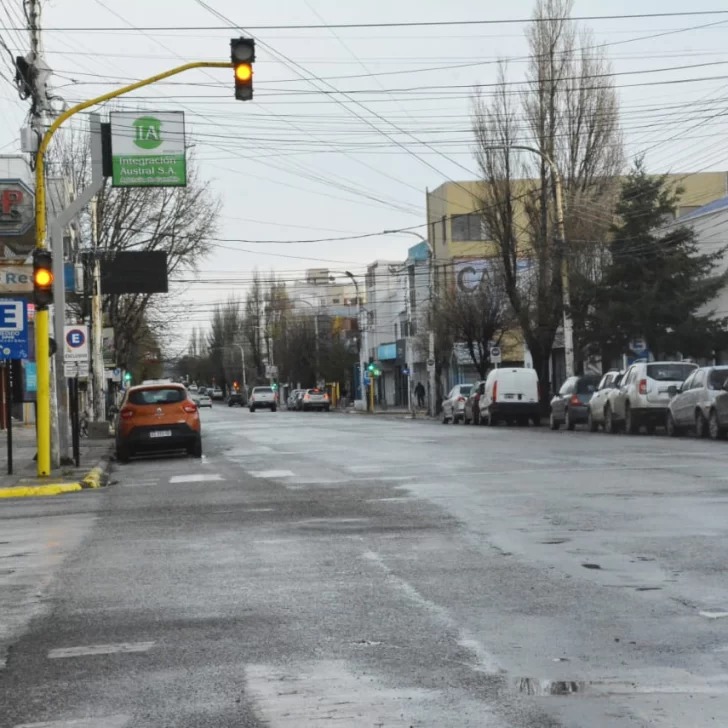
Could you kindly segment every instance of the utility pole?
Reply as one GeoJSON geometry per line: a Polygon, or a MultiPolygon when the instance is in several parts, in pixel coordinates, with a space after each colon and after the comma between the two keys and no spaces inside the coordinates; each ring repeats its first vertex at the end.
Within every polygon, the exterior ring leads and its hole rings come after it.
{"type": "Polygon", "coordinates": [[[106,418],[105,405],[103,353],[102,349],[103,329],[102,294],[101,287],[99,237],[98,199],[95,195],[91,202],[91,227],[93,254],[93,268],[91,310],[91,338],[93,373],[93,404],[95,422],[104,422],[106,418]]]}

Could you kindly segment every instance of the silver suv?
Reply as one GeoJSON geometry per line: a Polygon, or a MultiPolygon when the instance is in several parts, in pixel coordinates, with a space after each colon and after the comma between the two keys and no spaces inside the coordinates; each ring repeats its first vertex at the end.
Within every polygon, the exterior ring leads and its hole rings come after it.
{"type": "Polygon", "coordinates": [[[679,387],[697,368],[696,364],[676,361],[656,362],[638,361],[631,365],[621,380],[620,385],[609,394],[604,410],[605,430],[615,432],[622,428],[629,434],[637,434],[643,425],[647,428],[648,433],[653,433],[656,426],[664,425],[672,387],[679,387]]]}
{"type": "Polygon", "coordinates": [[[670,401],[667,415],[666,426],[668,435],[675,436],[688,429],[693,429],[698,437],[709,436],[716,440],[724,436],[728,427],[728,392],[725,387],[728,382],[728,366],[718,366],[701,368],[693,372],[680,387],[670,388],[675,395],[670,401]]]}

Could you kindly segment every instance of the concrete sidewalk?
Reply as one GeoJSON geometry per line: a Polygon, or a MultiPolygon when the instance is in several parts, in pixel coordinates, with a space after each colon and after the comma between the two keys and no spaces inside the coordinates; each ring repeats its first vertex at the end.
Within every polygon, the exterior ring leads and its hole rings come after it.
{"type": "Polygon", "coordinates": [[[0,432],[0,499],[5,498],[54,495],[82,490],[88,488],[97,488],[104,485],[108,474],[113,446],[113,438],[95,440],[82,438],[80,448],[80,464],[78,468],[72,465],[53,470],[50,476],[43,478],[37,477],[35,456],[36,452],[36,440],[35,429],[13,424],[13,475],[7,475],[7,435],[5,431],[0,432]]]}

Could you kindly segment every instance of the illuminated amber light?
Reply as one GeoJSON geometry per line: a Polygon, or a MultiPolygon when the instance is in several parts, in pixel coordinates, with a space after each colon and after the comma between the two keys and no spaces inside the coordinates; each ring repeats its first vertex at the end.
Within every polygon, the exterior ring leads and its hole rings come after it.
{"type": "Polygon", "coordinates": [[[237,80],[241,82],[247,82],[251,80],[253,73],[251,64],[247,63],[236,65],[235,70],[235,75],[237,80]]]}
{"type": "Polygon", "coordinates": [[[40,269],[34,272],[34,281],[36,286],[42,287],[46,287],[51,285],[53,281],[53,276],[52,272],[46,269],[40,269]]]}

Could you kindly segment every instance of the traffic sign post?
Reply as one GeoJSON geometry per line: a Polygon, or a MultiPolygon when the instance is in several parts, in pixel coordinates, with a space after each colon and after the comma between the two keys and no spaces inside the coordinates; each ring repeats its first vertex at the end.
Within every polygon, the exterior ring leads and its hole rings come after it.
{"type": "Polygon", "coordinates": [[[501,363],[502,359],[502,353],[500,347],[494,346],[490,350],[490,360],[496,367],[501,363]]]}
{"type": "Polygon", "coordinates": [[[0,359],[7,360],[18,359],[29,359],[29,344],[27,314],[27,302],[19,299],[0,299],[0,359]]]}

